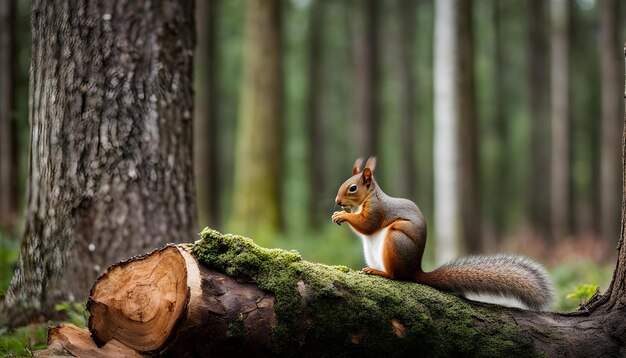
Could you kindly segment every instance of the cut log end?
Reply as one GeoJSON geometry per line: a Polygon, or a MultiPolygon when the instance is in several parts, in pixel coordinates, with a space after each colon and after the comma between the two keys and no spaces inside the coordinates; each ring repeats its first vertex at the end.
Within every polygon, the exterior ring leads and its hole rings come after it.
{"type": "Polygon", "coordinates": [[[113,266],[97,280],[91,291],[88,306],[90,313],[89,326],[94,340],[99,346],[114,339],[129,347],[143,352],[158,351],[171,337],[180,319],[184,314],[190,294],[187,284],[187,269],[185,260],[176,246],[168,246],[160,250],[139,259],[135,258],[124,263],[113,266]],[[130,261],[134,265],[132,270],[123,269],[130,261]]]}

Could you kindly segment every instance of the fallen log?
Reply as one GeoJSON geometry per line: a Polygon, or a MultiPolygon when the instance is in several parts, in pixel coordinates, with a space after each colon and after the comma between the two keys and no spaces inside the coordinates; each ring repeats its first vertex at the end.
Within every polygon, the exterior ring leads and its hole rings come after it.
{"type": "Polygon", "coordinates": [[[88,301],[89,329],[98,346],[114,340],[142,353],[175,356],[294,355],[313,356],[363,355],[368,356],[502,356],[522,357],[539,356],[619,355],[623,346],[624,330],[605,330],[607,324],[616,329],[623,326],[624,307],[596,315],[583,312],[573,315],[528,311],[474,302],[415,283],[395,281],[359,273],[345,268],[305,262],[296,252],[265,249],[240,236],[222,234],[205,228],[201,240],[191,245],[172,245],[112,266],[94,284],[88,301]]]}

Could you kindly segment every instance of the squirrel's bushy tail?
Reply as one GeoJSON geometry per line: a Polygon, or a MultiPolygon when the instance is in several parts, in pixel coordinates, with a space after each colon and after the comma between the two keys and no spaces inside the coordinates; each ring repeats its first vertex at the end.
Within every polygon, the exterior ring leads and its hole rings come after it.
{"type": "Polygon", "coordinates": [[[553,300],[553,289],[552,284],[544,268],[539,264],[525,257],[500,254],[491,256],[472,256],[456,260],[428,273],[423,272],[418,275],[417,281],[439,289],[463,293],[486,294],[505,297],[514,297],[530,309],[537,310],[548,310],[553,300]]]}

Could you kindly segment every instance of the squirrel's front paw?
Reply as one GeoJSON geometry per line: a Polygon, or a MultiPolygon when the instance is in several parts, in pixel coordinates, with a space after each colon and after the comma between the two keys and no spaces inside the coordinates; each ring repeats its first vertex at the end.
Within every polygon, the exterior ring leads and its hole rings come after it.
{"type": "Polygon", "coordinates": [[[340,225],[341,225],[341,223],[346,221],[345,216],[346,213],[341,211],[337,211],[332,214],[332,221],[337,224],[340,225]]]}
{"type": "Polygon", "coordinates": [[[361,270],[361,271],[366,274],[374,274],[375,271],[378,271],[370,267],[366,267],[361,270]]]}

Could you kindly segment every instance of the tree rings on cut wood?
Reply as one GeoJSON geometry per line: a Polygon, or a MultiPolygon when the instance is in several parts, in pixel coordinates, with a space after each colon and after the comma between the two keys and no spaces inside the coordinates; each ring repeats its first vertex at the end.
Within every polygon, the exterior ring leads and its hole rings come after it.
{"type": "Polygon", "coordinates": [[[269,352],[271,328],[276,324],[273,296],[266,293],[253,284],[241,283],[230,277],[199,264],[185,246],[170,245],[144,256],[138,256],[110,267],[95,283],[91,290],[87,308],[90,312],[89,329],[95,342],[100,346],[114,339],[141,353],[156,354],[165,353],[172,356],[228,355],[243,351],[269,352]]]}
{"type": "Polygon", "coordinates": [[[190,294],[187,284],[187,273],[185,261],[175,246],[167,246],[146,256],[133,258],[128,261],[112,266],[97,280],[91,290],[88,305],[90,313],[89,326],[95,341],[100,345],[115,339],[139,351],[156,351],[170,338],[178,320],[183,314],[190,294]]]}

